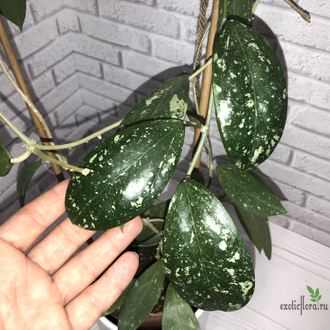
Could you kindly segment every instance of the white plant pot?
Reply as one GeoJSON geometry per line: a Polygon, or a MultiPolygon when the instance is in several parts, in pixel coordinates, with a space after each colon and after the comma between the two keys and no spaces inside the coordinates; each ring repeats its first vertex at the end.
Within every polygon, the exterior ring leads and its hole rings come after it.
{"type": "MultiPolygon", "coordinates": [[[[90,330],[118,330],[118,327],[107,319],[106,317],[101,317],[97,322],[90,330]]],[[[197,319],[201,316],[204,311],[198,309],[195,313],[197,319]]]]}

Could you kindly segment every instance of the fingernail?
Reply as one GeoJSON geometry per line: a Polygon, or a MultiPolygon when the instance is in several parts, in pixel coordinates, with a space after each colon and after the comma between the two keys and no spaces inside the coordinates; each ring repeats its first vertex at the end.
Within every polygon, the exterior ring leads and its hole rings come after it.
{"type": "Polygon", "coordinates": [[[136,255],[139,260],[139,255],[134,251],[132,251],[135,255],[136,253],[136,255]]]}

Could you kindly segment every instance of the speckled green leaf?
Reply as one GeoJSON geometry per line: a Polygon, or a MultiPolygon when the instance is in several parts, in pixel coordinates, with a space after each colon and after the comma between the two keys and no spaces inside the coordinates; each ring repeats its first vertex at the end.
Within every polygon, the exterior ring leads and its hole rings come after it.
{"type": "Polygon", "coordinates": [[[243,227],[250,239],[256,247],[260,253],[262,249],[264,249],[265,254],[270,261],[271,255],[272,248],[270,232],[267,219],[266,217],[262,217],[251,214],[241,209],[236,205],[234,203],[235,210],[238,217],[243,227]]]}
{"type": "Polygon", "coordinates": [[[169,284],[166,293],[163,310],[162,321],[162,330],[200,330],[200,327],[195,315],[190,305],[181,298],[170,283],[169,284]]]}
{"type": "Polygon", "coordinates": [[[125,299],[128,292],[135,282],[135,279],[133,279],[127,287],[122,293],[112,306],[101,316],[105,316],[111,314],[118,308],[121,306],[124,300],[125,299]]]}
{"type": "Polygon", "coordinates": [[[234,166],[226,165],[219,165],[216,169],[217,176],[228,196],[234,203],[242,209],[250,213],[260,216],[271,216],[288,213],[287,212],[282,205],[274,193],[265,185],[248,173],[241,170],[234,166]]]}
{"type": "Polygon", "coordinates": [[[225,26],[221,35],[216,42],[213,59],[213,89],[217,123],[227,154],[236,166],[244,170],[249,170],[265,161],[272,154],[282,135],[286,119],[287,107],[287,90],[285,76],[277,56],[265,39],[251,28],[236,21],[228,21],[225,26]]]}
{"type": "Polygon", "coordinates": [[[17,192],[19,200],[20,207],[24,207],[24,202],[28,187],[35,173],[43,163],[40,161],[38,161],[36,162],[29,163],[22,168],[18,175],[17,182],[17,192]]]}
{"type": "Polygon", "coordinates": [[[136,105],[133,108],[127,115],[119,127],[119,130],[126,128],[136,123],[157,119],[177,119],[184,120],[188,108],[189,94],[189,75],[185,74],[184,75],[174,78],[166,82],[150,93],[136,105]]]}
{"type": "Polygon", "coordinates": [[[86,156],[80,165],[81,168],[87,168],[92,171],[87,176],[77,173],[73,176],[68,187],[65,204],[67,213],[72,222],[83,228],[93,230],[103,230],[115,227],[127,222],[143,212],[161,193],[170,179],[177,165],[181,153],[184,137],[184,123],[179,120],[157,120],[152,122],[145,122],[130,127],[107,139],[86,156]]]}
{"type": "Polygon", "coordinates": [[[122,305],[118,321],[118,330],[135,330],[140,326],[149,315],[160,296],[162,289],[165,277],[164,264],[162,260],[159,260],[146,270],[135,282],[129,291],[122,305]]]}
{"type": "MultiPolygon", "coordinates": [[[[251,4],[250,0],[227,0],[227,20],[235,20],[239,21],[244,24],[250,26],[252,25],[252,15],[251,4]]],[[[223,14],[224,0],[221,0],[219,6],[218,26],[218,30],[219,30],[223,18],[223,14]]]]}
{"type": "Polygon", "coordinates": [[[174,288],[183,299],[195,307],[210,311],[214,310],[233,311],[242,308],[251,299],[254,289],[254,270],[250,256],[238,231],[230,216],[218,199],[204,186],[193,180],[181,182],[173,195],[166,219],[164,233],[164,259],[166,272],[174,288]]]}
{"type": "Polygon", "coordinates": [[[26,9],[26,0],[1,0],[0,5],[0,13],[9,20],[13,23],[17,25],[22,32],[22,30],[23,24],[25,19],[26,9]]]}
{"type": "Polygon", "coordinates": [[[6,176],[10,171],[13,165],[10,160],[11,160],[11,156],[1,139],[0,140],[0,176],[6,176]]]}

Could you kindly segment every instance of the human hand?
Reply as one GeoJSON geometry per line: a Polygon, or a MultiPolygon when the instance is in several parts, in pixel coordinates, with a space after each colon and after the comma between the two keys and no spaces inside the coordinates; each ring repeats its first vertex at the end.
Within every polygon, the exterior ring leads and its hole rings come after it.
{"type": "Polygon", "coordinates": [[[32,202],[28,204],[9,219],[0,228],[0,329],[11,330],[39,329],[46,330],[64,330],[89,329],[97,320],[116,300],[132,279],[138,267],[138,258],[134,253],[128,252],[122,255],[95,283],[91,284],[118,256],[142,230],[142,223],[139,217],[125,224],[124,233],[117,227],[107,231],[98,239],[67,262],[71,255],[96,232],[82,229],[75,225],[67,218],[54,229],[25,255],[24,253],[51,224],[65,212],[64,203],[66,189],[68,184],[68,180],[59,184],[32,202]]]}

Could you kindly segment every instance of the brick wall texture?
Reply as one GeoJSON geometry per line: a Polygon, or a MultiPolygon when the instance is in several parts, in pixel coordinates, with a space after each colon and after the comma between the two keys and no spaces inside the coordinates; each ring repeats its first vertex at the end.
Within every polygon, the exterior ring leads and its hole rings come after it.
{"type": "MultiPolygon", "coordinates": [[[[191,67],[193,59],[200,0],[58,0],[54,1],[36,0],[27,0],[27,13],[23,33],[10,23],[5,22],[14,47],[37,106],[44,116],[54,134],[56,144],[76,140],[120,119],[145,95],[164,81],[191,67]]],[[[310,12],[313,22],[308,24],[282,0],[261,0],[255,13],[254,26],[270,43],[280,58],[287,74],[289,89],[289,108],[286,128],[279,146],[269,159],[259,168],[286,207],[288,214],[270,218],[269,220],[321,243],[330,246],[330,83],[330,2],[326,0],[296,0],[296,2],[310,12]]],[[[26,134],[32,138],[38,139],[23,103],[1,71],[0,76],[0,109],[26,134]]],[[[16,176],[23,164],[14,166],[10,174],[0,180],[0,216],[2,223],[19,208],[16,195],[16,176]]],[[[187,128],[185,145],[179,167],[164,194],[163,199],[168,198],[184,175],[190,160],[193,131],[187,128]]],[[[56,183],[48,165],[39,169],[27,195],[27,202],[56,183]]],[[[1,137],[14,157],[22,153],[22,144],[7,127],[0,123],[1,137]]],[[[211,132],[214,162],[227,161],[215,123],[211,132]]],[[[78,165],[83,156],[99,142],[93,141],[70,151],[67,155],[71,163],[78,165]]],[[[216,182],[211,189],[219,192],[219,186],[216,182]]],[[[203,162],[202,171],[208,172],[203,162]]],[[[212,4],[210,0],[209,16],[212,4]]]]}

